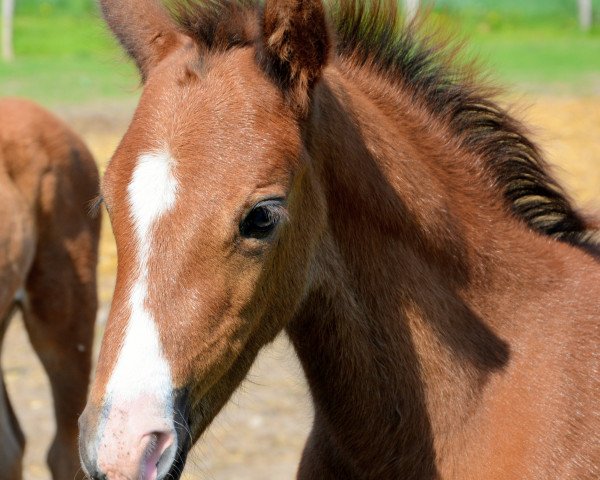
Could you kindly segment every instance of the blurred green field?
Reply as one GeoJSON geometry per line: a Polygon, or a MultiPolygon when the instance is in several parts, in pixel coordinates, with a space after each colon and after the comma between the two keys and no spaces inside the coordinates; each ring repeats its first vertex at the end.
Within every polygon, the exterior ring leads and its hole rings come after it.
{"type": "Polygon", "coordinates": [[[136,89],[137,79],[134,67],[127,61],[98,15],[87,13],[76,14],[51,13],[47,14],[30,15],[18,14],[15,19],[15,34],[14,38],[15,60],[10,63],[0,62],[0,96],[23,96],[35,99],[46,104],[76,103],[103,98],[117,98],[130,96],[136,89]]]}
{"type": "MultiPolygon", "coordinates": [[[[543,18],[555,21],[560,17],[565,22],[576,23],[577,0],[453,0],[422,0],[425,5],[435,5],[437,10],[462,14],[474,17],[499,15],[512,21],[521,19],[526,21],[543,18]]],[[[600,0],[592,0],[592,5],[596,10],[600,5],[600,0]]],[[[596,18],[600,17],[600,13],[596,12],[596,18]]]]}
{"type": "Polygon", "coordinates": [[[435,4],[434,15],[437,21],[459,33],[466,41],[468,54],[479,59],[487,71],[504,83],[516,85],[519,90],[538,92],[588,94],[600,92],[600,0],[592,0],[594,15],[594,26],[590,32],[582,32],[579,27],[577,13],[577,0],[422,0],[427,5],[435,4]]]}
{"type": "Polygon", "coordinates": [[[600,92],[600,32],[596,31],[587,35],[576,28],[558,28],[549,24],[543,24],[530,27],[509,26],[496,30],[490,29],[487,23],[480,23],[476,27],[469,29],[465,35],[468,53],[479,59],[487,72],[505,83],[515,84],[519,90],[536,91],[559,91],[568,93],[587,94],[600,92]]]}
{"type": "MultiPolygon", "coordinates": [[[[589,94],[600,92],[600,18],[591,32],[582,33],[577,26],[576,0],[437,0],[432,15],[434,21],[466,39],[468,56],[476,56],[492,77],[518,91],[589,94]]],[[[0,95],[26,96],[52,106],[108,99],[117,100],[134,96],[137,91],[138,79],[132,64],[126,60],[102,22],[94,2],[90,0],[18,0],[15,23],[15,60],[9,64],[0,61],[0,95]]],[[[594,0],[595,11],[600,13],[600,0],[594,0]]],[[[431,4],[432,0],[424,0],[425,5],[431,4]]]]}

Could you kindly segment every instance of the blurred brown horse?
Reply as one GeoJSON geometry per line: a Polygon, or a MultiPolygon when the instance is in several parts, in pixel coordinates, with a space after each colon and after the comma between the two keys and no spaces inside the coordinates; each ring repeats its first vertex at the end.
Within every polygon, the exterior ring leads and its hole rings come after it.
{"type": "MultiPolygon", "coordinates": [[[[2,99],[0,103],[0,347],[13,312],[20,307],[30,340],[48,375],[51,384],[57,425],[56,435],[48,454],[48,461],[54,480],[73,480],[80,469],[77,453],[77,417],[84,407],[89,379],[94,324],[97,306],[96,285],[96,267],[100,220],[88,215],[90,201],[98,194],[98,173],[94,160],[82,141],[60,121],[39,107],[29,102],[15,99],[2,99]]],[[[5,480],[20,479],[25,440],[8,397],[6,388],[0,375],[0,479],[5,480]]]]}
{"type": "Polygon", "coordinates": [[[145,84],[137,112],[105,175],[102,190],[117,242],[119,262],[117,284],[90,399],[81,421],[81,453],[85,468],[94,479],[177,479],[189,450],[242,381],[259,350],[285,328],[304,367],[314,403],[315,418],[298,473],[300,479],[453,479],[600,479],[600,268],[595,228],[571,205],[522,127],[440,49],[427,43],[416,29],[405,29],[392,1],[339,0],[325,8],[320,0],[218,0],[174,5],[175,21],[153,0],[101,0],[107,22],[139,66],[145,84]]]}

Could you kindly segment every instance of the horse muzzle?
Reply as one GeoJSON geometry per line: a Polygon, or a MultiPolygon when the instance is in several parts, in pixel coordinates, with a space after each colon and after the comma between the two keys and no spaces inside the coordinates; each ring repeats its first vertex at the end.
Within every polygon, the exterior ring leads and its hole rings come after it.
{"type": "Polygon", "coordinates": [[[108,401],[100,407],[89,403],[79,420],[80,432],[80,456],[84,470],[89,477],[95,480],[147,480],[178,479],[181,475],[187,454],[191,446],[186,410],[186,395],[176,394],[171,408],[166,407],[163,402],[159,402],[154,398],[144,396],[117,402],[108,401]]]}

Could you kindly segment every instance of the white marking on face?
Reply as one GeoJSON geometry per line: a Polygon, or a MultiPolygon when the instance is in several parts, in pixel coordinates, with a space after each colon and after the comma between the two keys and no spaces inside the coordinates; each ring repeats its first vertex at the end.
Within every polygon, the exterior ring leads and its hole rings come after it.
{"type": "Polygon", "coordinates": [[[152,313],[146,308],[145,303],[148,293],[148,264],[151,253],[153,234],[153,228],[162,215],[172,209],[175,203],[178,185],[173,173],[174,160],[167,150],[159,150],[139,156],[128,190],[128,196],[131,218],[134,225],[137,244],[137,278],[130,293],[131,316],[126,329],[125,336],[117,361],[107,386],[107,398],[114,403],[131,400],[144,395],[150,395],[163,404],[163,408],[172,410],[172,385],[170,368],[163,354],[158,331],[152,313]]]}

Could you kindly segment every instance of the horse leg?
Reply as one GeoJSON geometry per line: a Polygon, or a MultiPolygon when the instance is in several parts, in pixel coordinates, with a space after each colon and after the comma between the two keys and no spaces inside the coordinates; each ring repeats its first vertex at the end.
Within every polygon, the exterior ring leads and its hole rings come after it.
{"type": "Polygon", "coordinates": [[[66,246],[67,241],[55,241],[41,238],[37,254],[27,282],[28,306],[24,310],[24,320],[33,347],[41,361],[50,380],[57,428],[55,437],[49,450],[47,460],[54,480],[71,480],[84,477],[80,467],[78,451],[78,417],[85,407],[90,374],[94,327],[97,305],[95,274],[96,255],[95,251],[97,239],[90,235],[81,235],[76,239],[80,244],[66,246]]]}
{"type": "MultiPolygon", "coordinates": [[[[20,305],[23,291],[21,290],[33,259],[36,246],[33,217],[20,192],[15,186],[5,170],[0,153],[0,318],[0,356],[5,335],[11,319],[20,305]]],[[[0,479],[20,479],[25,443],[25,439],[9,399],[0,364],[0,479]]]]}
{"type": "MultiPolygon", "coordinates": [[[[25,438],[11,404],[8,395],[0,367],[0,472],[2,472],[2,479],[11,480],[21,480],[22,462],[25,446],[25,438]]],[[[3,340],[11,318],[14,313],[12,306],[8,313],[0,317],[0,354],[1,356],[3,340]]]]}
{"type": "Polygon", "coordinates": [[[2,479],[11,480],[21,480],[22,462],[24,453],[25,441],[23,434],[17,422],[7,394],[3,379],[0,376],[0,387],[2,391],[0,393],[0,470],[2,473],[2,479]]]}

